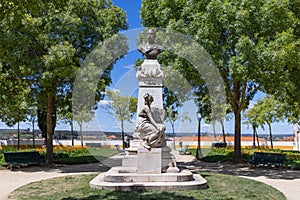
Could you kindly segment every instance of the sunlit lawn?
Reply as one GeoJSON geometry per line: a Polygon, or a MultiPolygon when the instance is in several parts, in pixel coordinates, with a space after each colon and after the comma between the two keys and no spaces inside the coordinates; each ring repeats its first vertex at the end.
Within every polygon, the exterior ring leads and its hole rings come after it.
{"type": "MultiPolygon", "coordinates": [[[[116,191],[96,190],[89,187],[89,181],[94,178],[97,174],[85,175],[69,176],[45,180],[29,184],[18,189],[11,194],[9,198],[12,199],[49,199],[64,200],[69,199],[73,200],[78,199],[114,199],[118,200],[123,199],[164,199],[181,199],[179,200],[206,199],[214,200],[217,199],[235,199],[239,200],[248,199],[260,199],[265,200],[272,199],[276,200],[285,199],[284,195],[275,189],[263,183],[235,176],[223,175],[211,173],[201,173],[202,176],[207,179],[209,188],[204,190],[180,191],[158,191],[136,192],[124,192],[116,191]]],[[[55,149],[56,161],[59,162],[68,164],[77,163],[86,163],[99,161],[118,153],[116,149],[102,148],[71,148],[61,147],[55,149]]],[[[204,149],[203,153],[211,160],[223,161],[230,160],[232,156],[232,149],[204,149]]],[[[189,151],[195,154],[196,149],[189,149],[189,151]]]]}
{"type": "Polygon", "coordinates": [[[146,200],[171,200],[169,199],[177,200],[219,200],[223,199],[238,200],[243,200],[247,199],[252,200],[272,200],[270,199],[279,200],[284,200],[285,198],[283,194],[277,190],[263,183],[239,177],[233,176],[210,173],[201,173],[201,175],[207,179],[209,188],[203,190],[181,191],[159,191],[127,192],[100,190],[93,189],[89,187],[89,181],[94,178],[97,174],[85,175],[69,176],[57,178],[31,183],[18,189],[9,195],[9,199],[26,200],[40,199],[47,200],[66,200],[99,199],[120,200],[124,199],[129,200],[133,199],[137,200],[141,199],[146,200]]]}

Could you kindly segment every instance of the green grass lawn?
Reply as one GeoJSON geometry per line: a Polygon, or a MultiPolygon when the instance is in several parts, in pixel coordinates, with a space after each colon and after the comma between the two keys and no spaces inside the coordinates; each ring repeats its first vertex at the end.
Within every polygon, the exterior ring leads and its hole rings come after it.
{"type": "MultiPolygon", "coordinates": [[[[144,199],[146,200],[151,199],[155,200],[160,199],[166,200],[173,199],[187,200],[208,199],[212,200],[229,199],[227,200],[259,199],[266,200],[271,199],[278,200],[285,199],[284,195],[277,190],[263,183],[239,177],[205,172],[200,174],[206,179],[207,179],[209,188],[204,190],[180,191],[174,191],[170,192],[166,191],[129,192],[98,190],[90,188],[88,184],[90,180],[94,178],[97,174],[85,175],[69,176],[57,178],[31,183],[18,189],[11,194],[9,199],[34,199],[77,200],[82,199],[87,200],[92,199],[113,199],[117,200],[124,199],[135,199],[133,200],[144,199]]],[[[115,149],[95,148],[78,148],[80,149],[72,148],[68,149],[64,148],[59,148],[55,150],[55,155],[56,162],[68,164],[97,162],[118,153],[115,149]]],[[[232,150],[228,149],[215,149],[212,151],[210,150],[207,154],[207,161],[227,161],[231,159],[232,155],[232,150]]],[[[195,150],[191,149],[191,151],[194,155],[195,150]]],[[[244,155],[250,155],[249,153],[244,155]]]]}
{"type": "Polygon", "coordinates": [[[195,200],[199,199],[204,200],[247,200],[282,200],[286,199],[282,193],[275,189],[263,183],[239,177],[212,173],[201,173],[201,175],[207,179],[209,188],[202,190],[180,191],[155,191],[133,192],[110,191],[93,189],[89,187],[89,181],[94,178],[97,174],[83,175],[69,176],[50,179],[32,183],[19,188],[9,195],[9,199],[26,200],[41,200],[39,199],[48,200],[94,200],[98,199],[119,200],[130,200],[132,199],[137,200],[141,199],[146,200],[195,200]]]}
{"type": "Polygon", "coordinates": [[[93,163],[98,162],[112,156],[117,154],[119,152],[115,149],[105,148],[95,148],[91,147],[91,148],[82,149],[80,153],[75,153],[73,154],[67,153],[64,151],[62,151],[59,155],[58,153],[54,153],[54,159],[55,163],[66,164],[76,164],[93,163]]]}

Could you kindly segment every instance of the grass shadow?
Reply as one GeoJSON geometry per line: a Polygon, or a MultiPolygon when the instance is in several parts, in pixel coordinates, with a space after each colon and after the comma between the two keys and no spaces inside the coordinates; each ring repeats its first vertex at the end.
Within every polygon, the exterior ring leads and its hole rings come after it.
{"type": "Polygon", "coordinates": [[[195,200],[195,198],[194,197],[190,197],[183,195],[181,195],[175,192],[170,192],[160,191],[162,192],[157,191],[139,192],[135,191],[125,192],[116,191],[112,191],[110,192],[106,192],[102,194],[94,195],[92,195],[85,197],[76,198],[72,197],[63,198],[62,200],[90,200],[109,199],[128,200],[128,199],[143,200],[158,200],[156,199],[165,200],[171,200],[169,199],[176,200],[195,200]]]}

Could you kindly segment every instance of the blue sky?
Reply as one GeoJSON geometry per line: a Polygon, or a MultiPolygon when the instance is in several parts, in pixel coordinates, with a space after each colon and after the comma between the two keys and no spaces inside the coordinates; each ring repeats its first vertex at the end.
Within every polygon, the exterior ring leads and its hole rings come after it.
{"type": "MultiPolygon", "coordinates": [[[[132,51],[123,59],[117,62],[112,72],[112,76],[113,84],[111,85],[111,89],[118,89],[127,92],[127,96],[137,91],[137,86],[138,82],[135,78],[135,70],[132,69],[132,65],[137,58],[142,57],[138,51],[132,51]],[[131,88],[126,91],[126,85],[136,85],[136,90],[131,88]],[[127,83],[129,84],[122,84],[127,83]]],[[[141,28],[140,12],[141,0],[132,0],[128,1],[120,0],[114,0],[115,5],[119,6],[126,11],[129,25],[129,29],[141,28]]],[[[182,112],[188,112],[192,122],[176,122],[176,132],[187,132],[196,133],[197,129],[196,113],[195,112],[197,109],[193,102],[191,101],[185,103],[182,112]]],[[[111,129],[119,130],[118,122],[108,115],[104,114],[104,116],[99,116],[101,126],[104,130],[111,129]],[[105,118],[111,120],[101,120],[105,118]]],[[[286,123],[274,123],[272,126],[274,134],[293,133],[293,126],[286,123]]],[[[226,132],[234,133],[234,124],[232,120],[225,123],[226,132]]],[[[202,132],[211,132],[212,130],[211,126],[206,124],[202,122],[202,132]]],[[[252,129],[245,124],[242,127],[242,133],[252,133],[252,129]]],[[[263,94],[260,93],[253,98],[252,105],[259,99],[263,98],[263,94]]],[[[134,123],[132,124],[127,124],[127,131],[131,132],[134,127],[134,123]]],[[[258,133],[267,133],[268,129],[264,130],[258,128],[258,133]]],[[[167,128],[167,132],[171,130],[169,124],[166,124],[167,128]]],[[[99,115],[103,115],[102,111],[99,115]]],[[[220,126],[216,129],[220,130],[220,126]]]]}
{"type": "MultiPolygon", "coordinates": [[[[135,77],[135,71],[133,67],[134,62],[139,58],[141,58],[141,54],[136,50],[131,51],[115,64],[114,68],[111,74],[112,76],[112,84],[108,89],[118,89],[125,95],[137,96],[138,87],[138,83],[135,77]]],[[[83,128],[91,130],[112,131],[120,131],[119,124],[117,120],[102,109],[98,109],[96,112],[96,116],[93,121],[85,125],[83,128]]],[[[141,28],[140,12],[141,0],[132,0],[128,1],[124,0],[113,0],[114,4],[126,11],[129,26],[129,30],[141,28]]],[[[178,122],[176,123],[175,132],[185,132],[196,133],[197,129],[196,108],[192,100],[184,103],[182,110],[182,112],[187,112],[191,120],[192,121],[178,122]]],[[[274,135],[275,134],[289,133],[288,134],[293,133],[293,126],[286,123],[276,123],[272,125],[274,135]]],[[[233,133],[234,127],[233,120],[225,123],[226,132],[233,133]]],[[[211,126],[202,122],[202,127],[201,132],[211,132],[212,128],[211,126]]],[[[134,128],[134,123],[127,123],[125,126],[125,131],[132,132],[134,128]]],[[[252,129],[244,124],[242,127],[242,133],[252,133],[252,129]]],[[[263,98],[263,94],[260,93],[253,98],[252,105],[259,99],[263,98]]],[[[56,129],[69,129],[69,127],[63,124],[58,124],[56,129]]],[[[28,128],[31,126],[25,123],[21,124],[21,128],[28,128]]],[[[268,133],[267,130],[258,129],[258,133],[268,133]]],[[[167,128],[167,132],[171,132],[170,124],[166,124],[167,128]]],[[[8,128],[2,123],[0,123],[0,128],[8,128]]],[[[221,127],[216,127],[219,132],[221,127]]]]}

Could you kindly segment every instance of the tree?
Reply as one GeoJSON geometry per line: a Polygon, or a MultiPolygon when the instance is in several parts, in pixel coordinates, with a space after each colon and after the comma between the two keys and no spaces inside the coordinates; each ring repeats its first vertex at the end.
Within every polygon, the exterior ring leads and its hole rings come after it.
{"type": "MultiPolygon", "coordinates": [[[[119,8],[114,6],[110,0],[68,0],[58,1],[52,0],[46,1],[34,0],[32,1],[4,2],[0,4],[0,34],[1,38],[0,45],[0,62],[10,65],[12,71],[20,76],[24,82],[31,84],[32,93],[38,104],[39,127],[43,126],[42,130],[46,135],[47,152],[46,154],[47,164],[53,164],[53,135],[55,127],[58,107],[64,104],[65,97],[72,92],[74,80],[78,69],[85,58],[98,43],[110,37],[122,29],[126,28],[126,22],[125,13],[119,8]]],[[[99,83],[97,88],[99,91],[104,89],[106,85],[110,83],[109,71],[112,67],[107,67],[107,76],[98,77],[99,83]]],[[[101,94],[96,97],[101,99],[101,94]]]]}
{"type": "Polygon", "coordinates": [[[283,120],[283,115],[281,111],[282,106],[283,105],[271,96],[268,96],[263,99],[258,101],[254,106],[254,107],[248,110],[244,115],[248,120],[248,122],[252,124],[254,121],[257,125],[260,125],[263,129],[265,124],[269,125],[268,126],[271,144],[271,148],[273,148],[272,131],[272,130],[271,124],[278,121],[283,120]]]}
{"type": "Polygon", "coordinates": [[[71,133],[71,142],[73,147],[74,145],[74,123],[73,125],[74,118],[72,110],[72,99],[71,97],[67,97],[68,101],[66,102],[65,106],[61,106],[61,107],[58,112],[59,112],[59,121],[60,119],[63,123],[68,124],[70,125],[71,133]]]}
{"type": "MultiPolygon", "coordinates": [[[[265,68],[261,68],[258,57],[263,51],[261,44],[268,44],[277,39],[274,36],[289,30],[293,25],[295,17],[291,14],[289,1],[249,0],[244,1],[234,0],[230,1],[210,0],[205,1],[187,0],[180,0],[174,1],[162,0],[158,1],[144,0],[142,5],[141,16],[144,26],[153,27],[163,27],[179,31],[192,37],[200,43],[211,56],[213,60],[218,67],[225,85],[228,101],[234,114],[234,120],[235,126],[234,131],[235,135],[234,144],[234,162],[238,162],[242,161],[241,154],[241,112],[246,109],[250,101],[258,90],[260,82],[257,77],[266,72],[266,68],[273,66],[279,67],[279,63],[273,63],[271,60],[264,62],[265,68]]],[[[200,81],[197,85],[200,87],[203,85],[200,81]]],[[[279,45],[279,49],[283,46],[279,45]]]]}
{"type": "MultiPolygon", "coordinates": [[[[271,94],[278,101],[280,101],[283,106],[282,112],[288,120],[289,122],[298,123],[300,118],[300,112],[299,107],[300,103],[300,82],[298,76],[300,69],[300,30],[300,2],[292,0],[288,2],[290,9],[286,12],[292,17],[288,18],[289,28],[283,32],[274,33],[272,41],[268,43],[263,41],[260,42],[260,47],[262,52],[258,57],[260,65],[259,66],[266,72],[257,77],[264,89],[266,93],[271,94]],[[290,24],[290,18],[293,17],[292,24],[290,24]],[[272,62],[272,65],[268,64],[272,62]]],[[[275,23],[281,23],[276,21],[275,23]]]]}
{"type": "Polygon", "coordinates": [[[214,136],[214,137],[216,141],[216,132],[215,127],[217,122],[219,122],[221,125],[223,138],[223,142],[226,143],[226,137],[225,132],[224,121],[226,118],[226,113],[229,113],[229,105],[227,104],[217,104],[216,107],[216,109],[221,110],[223,111],[221,112],[212,113],[210,110],[210,115],[205,118],[205,120],[211,123],[212,123],[214,136]]]}
{"type": "Polygon", "coordinates": [[[232,117],[231,113],[229,109],[230,109],[230,105],[226,104],[219,105],[221,106],[221,109],[225,109],[226,110],[225,115],[226,116],[222,115],[224,114],[218,115],[217,120],[221,125],[223,138],[223,142],[226,143],[226,135],[225,131],[224,120],[228,121],[232,119],[232,117]]]}
{"type": "Polygon", "coordinates": [[[0,118],[7,126],[11,127],[17,124],[18,128],[17,134],[18,136],[18,150],[20,147],[20,122],[25,121],[28,108],[30,107],[31,102],[29,85],[25,83],[19,75],[10,70],[10,65],[1,65],[0,72],[0,99],[1,104],[0,113],[0,118]]]}
{"type": "Polygon", "coordinates": [[[32,135],[33,147],[35,147],[35,124],[37,121],[36,122],[37,118],[37,107],[34,105],[32,105],[27,111],[27,118],[26,116],[27,121],[29,121],[32,127],[32,135]]]}
{"type": "Polygon", "coordinates": [[[79,133],[81,141],[81,146],[84,146],[83,141],[83,126],[84,122],[88,122],[89,121],[93,118],[94,112],[94,110],[91,110],[85,109],[80,112],[75,114],[77,115],[74,116],[74,120],[78,123],[79,127],[79,133]]]}
{"type": "MultiPolygon", "coordinates": [[[[170,123],[172,130],[173,139],[174,145],[174,150],[175,148],[175,122],[179,120],[183,122],[186,120],[190,120],[190,119],[187,114],[188,113],[184,113],[180,114],[180,108],[183,106],[184,102],[188,100],[192,95],[192,87],[186,79],[180,73],[175,67],[165,66],[164,65],[163,69],[165,77],[164,76],[163,85],[163,105],[165,112],[165,121],[170,123]],[[174,77],[176,77],[176,80],[174,80],[174,77]]],[[[160,60],[164,60],[161,57],[160,60]]],[[[166,63],[170,64],[172,63],[168,62],[166,63]]],[[[161,63],[165,64],[165,62],[161,63]]]]}
{"type": "Polygon", "coordinates": [[[178,108],[179,107],[175,108],[172,106],[169,107],[166,107],[165,110],[166,111],[165,118],[166,118],[165,121],[170,123],[172,129],[173,141],[174,149],[176,149],[175,144],[175,122],[179,120],[182,122],[189,120],[190,122],[190,119],[187,114],[188,113],[184,113],[180,114],[178,108]]]}
{"type": "Polygon", "coordinates": [[[129,122],[130,122],[137,110],[137,98],[126,96],[121,96],[118,91],[106,91],[109,100],[107,104],[105,106],[105,110],[106,108],[107,112],[114,116],[121,124],[120,124],[122,136],[123,146],[123,148],[125,148],[124,143],[124,122],[128,121],[129,122]]]}

